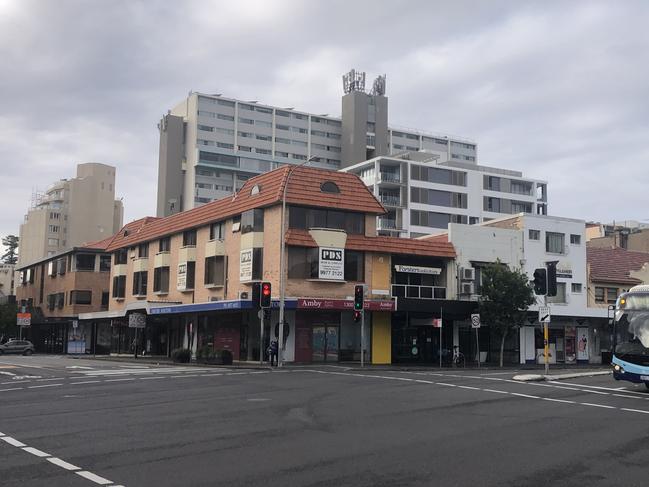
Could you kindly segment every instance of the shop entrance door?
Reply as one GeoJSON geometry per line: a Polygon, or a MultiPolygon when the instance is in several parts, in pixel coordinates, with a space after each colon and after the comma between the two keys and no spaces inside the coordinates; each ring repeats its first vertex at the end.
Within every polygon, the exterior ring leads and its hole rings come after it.
{"type": "Polygon", "coordinates": [[[338,362],[339,338],[339,325],[314,325],[312,333],[312,362],[338,362]]]}

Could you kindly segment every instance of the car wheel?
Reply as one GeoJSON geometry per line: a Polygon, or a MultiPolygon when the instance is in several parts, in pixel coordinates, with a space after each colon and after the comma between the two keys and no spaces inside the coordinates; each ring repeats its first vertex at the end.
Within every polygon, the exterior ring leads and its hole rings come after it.
{"type": "Polygon", "coordinates": [[[30,349],[26,350],[25,349],[24,355],[28,355],[26,356],[32,355],[33,351],[30,349]]]}

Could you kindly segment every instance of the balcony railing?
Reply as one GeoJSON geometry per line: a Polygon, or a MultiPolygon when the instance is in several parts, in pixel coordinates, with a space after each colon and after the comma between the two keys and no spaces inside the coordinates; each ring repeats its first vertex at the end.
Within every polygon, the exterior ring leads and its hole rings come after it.
{"type": "Polygon", "coordinates": [[[392,296],[419,299],[446,299],[446,287],[432,286],[421,286],[411,285],[393,284],[391,287],[391,292],[392,296]]]}
{"type": "Polygon", "coordinates": [[[378,229],[387,230],[400,230],[399,226],[397,224],[397,220],[393,219],[379,217],[378,222],[378,229]]]}
{"type": "Polygon", "coordinates": [[[379,173],[379,177],[380,181],[385,182],[401,183],[401,179],[399,174],[398,173],[394,173],[382,171],[379,173]]]}
{"type": "Polygon", "coordinates": [[[379,195],[379,198],[381,202],[382,203],[389,206],[398,207],[402,206],[401,199],[399,196],[387,195],[379,195]]]}

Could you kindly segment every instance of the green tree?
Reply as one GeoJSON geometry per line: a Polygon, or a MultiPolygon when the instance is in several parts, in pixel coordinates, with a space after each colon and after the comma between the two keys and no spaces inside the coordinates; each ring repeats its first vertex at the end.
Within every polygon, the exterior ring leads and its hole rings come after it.
{"type": "Polygon", "coordinates": [[[8,235],[2,239],[2,245],[6,248],[6,252],[1,258],[3,263],[8,264],[17,264],[17,250],[19,243],[19,237],[12,235],[8,235]]]}
{"type": "Polygon", "coordinates": [[[535,297],[527,276],[521,269],[511,269],[506,265],[498,261],[483,268],[480,304],[481,320],[488,324],[501,337],[500,350],[500,367],[503,366],[504,345],[509,331],[523,323],[526,318],[526,313],[529,306],[535,303],[535,297]]]}
{"type": "Polygon", "coordinates": [[[16,322],[17,306],[14,304],[0,304],[0,340],[4,336],[5,340],[10,337],[16,336],[18,332],[16,322]]]}

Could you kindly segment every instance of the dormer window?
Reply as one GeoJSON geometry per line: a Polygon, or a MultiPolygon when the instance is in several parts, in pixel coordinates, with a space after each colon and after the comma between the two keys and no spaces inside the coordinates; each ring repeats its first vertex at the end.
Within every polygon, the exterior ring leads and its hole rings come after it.
{"type": "Polygon", "coordinates": [[[332,181],[327,181],[321,184],[321,191],[325,193],[329,193],[336,194],[340,193],[340,190],[337,184],[332,181]]]}
{"type": "Polygon", "coordinates": [[[261,191],[261,185],[257,184],[256,184],[251,188],[250,193],[250,195],[253,196],[259,194],[261,191]]]}

